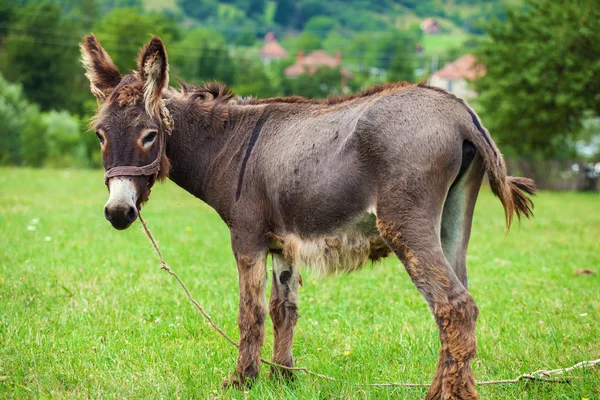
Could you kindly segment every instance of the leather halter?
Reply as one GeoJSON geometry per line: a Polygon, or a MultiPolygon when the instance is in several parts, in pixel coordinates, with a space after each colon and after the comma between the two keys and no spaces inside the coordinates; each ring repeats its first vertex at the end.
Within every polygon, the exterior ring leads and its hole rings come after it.
{"type": "Polygon", "coordinates": [[[156,159],[149,164],[142,166],[118,166],[112,167],[105,171],[104,180],[106,185],[108,186],[108,180],[113,177],[118,176],[152,176],[153,179],[149,182],[148,186],[152,186],[159,175],[161,160],[166,150],[166,142],[167,138],[171,133],[174,127],[174,123],[170,113],[164,102],[159,111],[161,123],[161,128],[158,133],[159,149],[156,159]]]}
{"type": "Polygon", "coordinates": [[[164,142],[166,138],[164,133],[159,132],[158,136],[159,146],[158,153],[156,159],[149,164],[142,166],[118,166],[110,168],[105,171],[104,180],[106,185],[108,186],[108,180],[113,177],[118,176],[153,176],[151,183],[155,182],[159,174],[161,161],[164,150],[164,142]]]}

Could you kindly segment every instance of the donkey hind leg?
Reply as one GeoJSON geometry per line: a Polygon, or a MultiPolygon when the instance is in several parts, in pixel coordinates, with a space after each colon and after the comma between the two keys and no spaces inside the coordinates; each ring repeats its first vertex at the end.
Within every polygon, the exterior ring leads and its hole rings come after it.
{"type": "Polygon", "coordinates": [[[465,150],[466,145],[463,145],[463,163],[461,167],[461,172],[447,195],[443,208],[440,237],[444,254],[464,288],[468,288],[466,264],[466,256],[475,205],[485,170],[481,166],[481,158],[477,155],[465,150]],[[474,155],[469,157],[470,153],[474,155]]]}
{"type": "Polygon", "coordinates": [[[238,324],[240,332],[240,339],[236,369],[233,375],[222,383],[223,387],[231,386],[241,388],[250,384],[257,378],[260,370],[260,350],[264,341],[264,323],[266,316],[266,301],[265,292],[266,270],[266,254],[251,256],[236,254],[239,278],[239,288],[240,296],[239,305],[238,324]]]}
{"type": "MultiPolygon", "coordinates": [[[[288,261],[280,254],[273,254],[273,277],[269,309],[274,329],[274,333],[273,362],[288,367],[293,367],[294,365],[291,349],[293,343],[294,327],[299,316],[297,312],[297,303],[298,297],[297,293],[299,281],[299,273],[298,268],[288,261]]],[[[284,377],[292,377],[291,371],[284,369],[271,367],[271,378],[280,374],[284,377]]]]}
{"type": "Polygon", "coordinates": [[[388,203],[389,207],[379,204],[377,226],[382,236],[403,263],[413,282],[428,303],[438,325],[441,345],[438,364],[434,378],[426,399],[478,399],[474,378],[470,363],[476,352],[475,324],[478,314],[478,310],[471,296],[462,284],[445,258],[436,227],[439,221],[443,199],[439,201],[439,210],[424,196],[422,201],[412,201],[402,204],[400,200],[388,203]]]}

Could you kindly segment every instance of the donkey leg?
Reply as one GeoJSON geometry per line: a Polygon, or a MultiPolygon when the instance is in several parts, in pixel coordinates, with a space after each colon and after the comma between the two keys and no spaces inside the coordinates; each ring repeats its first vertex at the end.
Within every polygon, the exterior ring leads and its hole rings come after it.
{"type": "Polygon", "coordinates": [[[266,278],[266,254],[262,253],[251,256],[235,253],[236,257],[239,276],[239,289],[240,293],[238,323],[240,331],[240,339],[236,369],[235,373],[221,384],[225,387],[231,386],[240,388],[253,382],[259,374],[260,368],[260,350],[264,341],[264,323],[266,316],[265,282],[266,278]]]}
{"type": "MultiPolygon", "coordinates": [[[[273,277],[270,304],[270,315],[273,323],[274,331],[274,337],[273,362],[285,366],[290,367],[294,366],[293,358],[291,350],[293,342],[294,327],[299,316],[297,312],[297,293],[299,281],[299,275],[298,268],[294,266],[291,262],[286,261],[282,254],[273,254],[273,277]]],[[[291,377],[292,372],[288,370],[271,367],[271,378],[278,373],[285,377],[291,377]]]]}
{"type": "Polygon", "coordinates": [[[478,315],[478,310],[471,296],[461,283],[444,256],[436,226],[440,216],[430,215],[432,208],[426,205],[412,202],[401,210],[395,210],[392,214],[378,208],[377,226],[382,236],[395,253],[402,261],[413,282],[428,303],[439,328],[441,345],[439,359],[434,379],[426,398],[431,399],[478,399],[474,378],[470,363],[476,351],[475,321],[478,315]]]}
{"type": "Polygon", "coordinates": [[[457,180],[449,192],[444,203],[441,224],[441,239],[443,251],[446,258],[464,287],[468,288],[466,261],[467,248],[470,237],[473,216],[475,205],[484,175],[484,170],[481,166],[481,158],[476,155],[471,166],[461,178],[457,180]]]}

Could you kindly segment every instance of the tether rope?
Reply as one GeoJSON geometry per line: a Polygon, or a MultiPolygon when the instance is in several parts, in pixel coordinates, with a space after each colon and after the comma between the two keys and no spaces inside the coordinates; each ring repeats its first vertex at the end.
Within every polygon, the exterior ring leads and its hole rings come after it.
{"type": "MultiPolygon", "coordinates": [[[[570,378],[549,378],[554,375],[560,375],[578,369],[592,367],[600,363],[600,359],[595,360],[583,361],[570,367],[548,370],[542,369],[527,374],[523,374],[513,379],[494,380],[486,381],[477,381],[476,384],[481,386],[486,385],[512,384],[522,381],[536,381],[552,383],[570,383],[570,378]]],[[[207,321],[209,325],[213,328],[224,338],[235,347],[239,349],[239,344],[229,336],[217,325],[214,322],[210,316],[204,309],[193,297],[187,287],[175,272],[171,270],[165,261],[159,248],[154,238],[140,212],[139,219],[146,234],[150,240],[157,254],[160,261],[160,268],[174,277],[182,288],[190,301],[207,321]]],[[[260,361],[266,365],[291,371],[300,371],[313,376],[326,380],[336,382],[340,382],[339,380],[332,377],[314,372],[304,367],[290,367],[271,362],[261,357],[260,361]]],[[[352,383],[359,386],[380,387],[429,387],[431,384],[421,383],[352,383]]]]}

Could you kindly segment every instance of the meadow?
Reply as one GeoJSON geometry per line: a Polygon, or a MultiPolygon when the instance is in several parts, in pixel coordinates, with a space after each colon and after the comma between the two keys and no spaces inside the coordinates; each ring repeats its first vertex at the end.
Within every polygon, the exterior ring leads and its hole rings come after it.
{"type": "MultiPolygon", "coordinates": [[[[318,279],[304,270],[294,352],[297,364],[338,379],[331,383],[299,372],[290,383],[268,380],[268,368],[263,368],[259,381],[246,392],[220,390],[220,384],[234,369],[237,350],[215,333],[197,313],[173,278],[159,269],[157,258],[138,221],[128,231],[116,232],[104,218],[102,209],[107,197],[101,171],[40,170],[1,168],[0,173],[0,398],[170,398],[299,399],[424,398],[426,388],[372,388],[359,384],[383,382],[429,382],[434,374],[439,344],[436,327],[427,307],[396,257],[346,276],[318,279]]],[[[535,219],[517,224],[506,238],[501,203],[484,186],[476,211],[468,258],[470,289],[481,311],[478,323],[478,353],[473,364],[477,380],[507,379],[542,368],[551,369],[600,358],[600,194],[541,192],[535,200],[535,219]],[[595,274],[581,274],[586,268],[595,274]]],[[[237,271],[230,247],[227,228],[209,207],[169,182],[156,185],[143,214],[160,245],[165,258],[215,320],[231,336],[237,339],[237,271]]],[[[555,384],[535,382],[479,387],[482,399],[598,399],[600,395],[600,368],[570,371],[571,384],[555,384]]],[[[268,321],[263,357],[270,358],[272,346],[272,324],[268,321]]]]}

